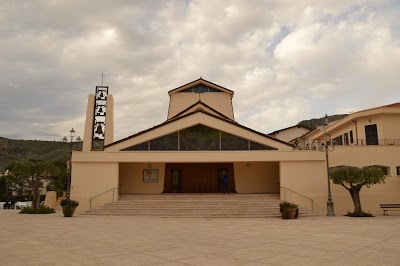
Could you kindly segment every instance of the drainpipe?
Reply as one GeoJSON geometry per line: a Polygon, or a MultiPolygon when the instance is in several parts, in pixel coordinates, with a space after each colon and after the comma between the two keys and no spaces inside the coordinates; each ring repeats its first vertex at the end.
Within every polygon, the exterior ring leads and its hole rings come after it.
{"type": "Polygon", "coordinates": [[[359,145],[358,136],[357,126],[357,122],[356,121],[352,119],[352,123],[353,121],[355,125],[355,131],[356,135],[357,145],[359,145]]]}

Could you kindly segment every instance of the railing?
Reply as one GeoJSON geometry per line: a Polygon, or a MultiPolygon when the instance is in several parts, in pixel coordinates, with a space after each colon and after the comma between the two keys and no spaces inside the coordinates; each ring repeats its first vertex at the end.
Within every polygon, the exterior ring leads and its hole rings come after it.
{"type": "Polygon", "coordinates": [[[313,210],[313,201],[312,199],[297,192],[285,187],[280,187],[280,195],[283,196],[283,200],[286,201],[288,201],[296,204],[300,206],[308,209],[313,210]]]}
{"type": "MultiPolygon", "coordinates": [[[[366,146],[364,145],[370,146],[374,146],[378,145],[383,146],[400,146],[400,139],[377,139],[373,140],[359,139],[355,139],[354,138],[353,143],[344,143],[346,142],[340,143],[334,142],[333,145],[338,146],[366,146]]],[[[301,143],[297,144],[294,149],[301,150],[318,150],[318,147],[323,143],[319,140],[309,140],[310,143],[301,143]]]]}
{"type": "Polygon", "coordinates": [[[106,203],[111,202],[118,200],[119,195],[118,194],[118,188],[112,188],[99,194],[89,199],[90,204],[90,208],[91,210],[93,206],[97,206],[102,205],[106,203]],[[117,193],[115,193],[115,190],[117,190],[117,193]]]}
{"type": "Polygon", "coordinates": [[[367,142],[366,139],[358,139],[358,143],[357,140],[354,140],[354,144],[363,145],[397,145],[395,146],[400,145],[400,139],[376,139],[371,141],[371,140],[367,142]]]}

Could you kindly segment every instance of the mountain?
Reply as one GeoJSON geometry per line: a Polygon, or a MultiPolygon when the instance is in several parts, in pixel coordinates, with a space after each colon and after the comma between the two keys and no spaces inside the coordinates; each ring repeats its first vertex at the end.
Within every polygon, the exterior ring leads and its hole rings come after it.
{"type": "MultiPolygon", "coordinates": [[[[4,171],[7,166],[14,162],[22,160],[34,159],[48,161],[63,161],[67,162],[70,157],[69,147],[69,143],[53,141],[22,140],[17,140],[0,137],[0,175],[4,171]]],[[[73,150],[82,150],[82,143],[73,143],[73,150]]]]}
{"type": "MultiPolygon", "coordinates": [[[[298,125],[302,125],[310,128],[313,129],[317,128],[319,126],[323,125],[325,122],[325,117],[321,117],[323,118],[316,118],[308,120],[304,120],[298,123],[298,125]]],[[[341,119],[347,116],[347,114],[340,114],[336,115],[328,116],[328,123],[330,123],[341,119]]]]}

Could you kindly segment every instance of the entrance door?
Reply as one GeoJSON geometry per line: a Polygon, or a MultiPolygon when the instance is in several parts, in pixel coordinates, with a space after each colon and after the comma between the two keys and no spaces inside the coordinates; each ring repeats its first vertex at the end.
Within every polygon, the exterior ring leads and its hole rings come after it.
{"type": "Polygon", "coordinates": [[[377,125],[375,124],[371,124],[373,125],[367,125],[365,126],[366,144],[369,145],[377,145],[379,144],[378,140],[377,125]]]}
{"type": "MultiPolygon", "coordinates": [[[[218,169],[218,192],[222,193],[223,191],[224,193],[224,187],[223,180],[225,175],[228,176],[227,169],[218,169]]],[[[229,182],[228,185],[229,187],[229,182]]]]}
{"type": "Polygon", "coordinates": [[[171,173],[172,181],[172,192],[175,193],[181,193],[182,191],[182,171],[179,169],[173,169],[171,173]]]}

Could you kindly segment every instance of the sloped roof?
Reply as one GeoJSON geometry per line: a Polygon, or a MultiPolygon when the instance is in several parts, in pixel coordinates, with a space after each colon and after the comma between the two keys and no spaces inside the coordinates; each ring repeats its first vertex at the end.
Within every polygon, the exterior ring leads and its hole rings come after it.
{"type": "MultiPolygon", "coordinates": [[[[400,108],[400,102],[390,104],[376,107],[372,108],[366,109],[352,113],[345,117],[339,120],[338,120],[331,124],[327,126],[326,130],[328,131],[333,129],[346,123],[358,117],[361,117],[365,115],[375,114],[378,113],[379,109],[392,108],[400,108]],[[368,113],[371,112],[372,110],[372,113],[368,113]]],[[[318,136],[318,135],[323,133],[322,129],[321,128],[317,128],[313,130],[302,136],[305,137],[308,135],[314,135],[314,137],[318,136]]]]}
{"type": "Polygon", "coordinates": [[[122,139],[109,144],[104,146],[104,148],[107,148],[119,143],[123,142],[136,137],[143,134],[151,131],[176,121],[198,113],[202,113],[206,115],[231,124],[266,138],[286,145],[290,147],[293,147],[293,145],[284,141],[275,138],[254,130],[250,128],[244,126],[230,119],[225,118],[209,113],[202,109],[198,109],[194,111],[184,115],[176,117],[177,118],[172,118],[160,124],[148,129],[142,131],[122,139]]]}
{"type": "Polygon", "coordinates": [[[231,96],[232,98],[234,93],[233,91],[221,86],[211,82],[203,79],[200,76],[200,78],[196,80],[181,86],[172,90],[168,91],[169,96],[170,94],[185,90],[186,89],[196,85],[201,84],[207,85],[213,88],[222,92],[226,92],[232,95],[231,96]]]}
{"type": "MultiPolygon", "coordinates": [[[[226,116],[213,108],[210,106],[206,104],[200,100],[199,101],[193,104],[177,114],[169,119],[170,120],[175,118],[178,117],[186,112],[192,108],[197,105],[200,105],[206,107],[206,108],[211,110],[221,116],[226,119],[231,120],[231,119],[226,116]]],[[[203,110],[207,112],[207,110],[204,110],[203,108],[203,110]]],[[[201,108],[200,106],[199,108],[201,108]]]]}
{"type": "Polygon", "coordinates": [[[285,128],[277,130],[268,134],[268,135],[272,135],[278,133],[282,131],[288,130],[294,128],[303,128],[311,131],[312,129],[306,126],[299,124],[285,128]]]}

